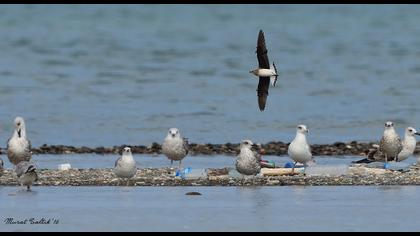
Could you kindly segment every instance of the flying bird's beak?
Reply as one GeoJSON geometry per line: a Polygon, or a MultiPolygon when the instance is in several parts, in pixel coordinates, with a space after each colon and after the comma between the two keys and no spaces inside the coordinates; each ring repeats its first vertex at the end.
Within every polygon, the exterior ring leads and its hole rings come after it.
{"type": "Polygon", "coordinates": [[[19,129],[17,130],[18,136],[20,139],[21,137],[21,129],[19,129]]]}

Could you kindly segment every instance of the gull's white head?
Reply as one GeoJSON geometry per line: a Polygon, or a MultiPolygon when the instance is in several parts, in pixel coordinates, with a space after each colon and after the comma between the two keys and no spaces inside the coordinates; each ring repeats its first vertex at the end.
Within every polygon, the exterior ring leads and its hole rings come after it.
{"type": "Polygon", "coordinates": [[[308,127],[307,129],[306,125],[301,124],[297,126],[297,133],[303,133],[301,134],[307,133],[309,132],[308,127]]]}
{"type": "Polygon", "coordinates": [[[129,147],[124,147],[123,151],[123,155],[131,155],[132,153],[131,152],[131,148],[129,147]]]}
{"type": "Polygon", "coordinates": [[[23,134],[24,136],[25,129],[25,125],[24,120],[23,118],[18,116],[18,117],[15,118],[14,123],[15,129],[20,139],[20,136],[21,138],[23,134]]]}
{"type": "Polygon", "coordinates": [[[254,145],[252,141],[250,140],[242,140],[240,144],[240,148],[242,149],[243,148],[247,148],[252,149],[250,148],[254,145]]]}
{"type": "Polygon", "coordinates": [[[258,70],[260,69],[255,69],[248,72],[251,73],[255,75],[256,76],[258,76],[258,70]]]}
{"type": "Polygon", "coordinates": [[[170,128],[168,132],[168,135],[166,136],[174,138],[179,137],[180,137],[180,133],[178,129],[176,128],[170,128]]]}
{"type": "Polygon", "coordinates": [[[417,132],[415,128],[411,127],[407,127],[405,133],[406,131],[406,135],[414,136],[415,135],[420,135],[420,133],[417,132]]]}
{"type": "Polygon", "coordinates": [[[394,127],[394,123],[390,121],[386,121],[388,122],[385,122],[385,127],[386,131],[388,129],[393,129],[394,127]]]}

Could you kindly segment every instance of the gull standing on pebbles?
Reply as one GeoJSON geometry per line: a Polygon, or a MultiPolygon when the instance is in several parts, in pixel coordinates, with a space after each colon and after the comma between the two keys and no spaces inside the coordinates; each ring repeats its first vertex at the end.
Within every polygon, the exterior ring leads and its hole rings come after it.
{"type": "MultiPolygon", "coordinates": [[[[402,141],[402,148],[401,152],[398,153],[397,160],[395,161],[402,161],[406,159],[414,153],[416,146],[416,139],[414,135],[420,135],[416,130],[416,129],[412,127],[408,127],[405,131],[405,135],[403,140],[402,141]]],[[[368,163],[376,161],[383,161],[385,160],[385,156],[382,152],[378,151],[379,145],[374,144],[374,149],[369,150],[368,154],[367,155],[368,157],[364,159],[357,161],[352,162],[354,163],[368,163]]],[[[390,159],[388,158],[388,160],[392,160],[390,159]]]]}
{"type": "Polygon", "coordinates": [[[276,67],[273,61],[272,67],[270,67],[269,58],[268,60],[267,52],[268,52],[266,47],[264,33],[260,29],[257,42],[257,50],[256,50],[259,67],[256,69],[249,71],[251,73],[259,77],[259,81],[257,90],[258,102],[260,111],[263,111],[265,109],[267,97],[270,83],[275,86],[277,79],[278,75],[276,67]]]}
{"type": "Polygon", "coordinates": [[[291,142],[288,148],[288,154],[295,162],[292,169],[292,175],[294,172],[294,168],[297,162],[304,164],[306,171],[306,163],[312,160],[313,160],[313,158],[311,152],[310,146],[307,142],[305,134],[309,132],[309,131],[305,125],[298,125],[297,128],[295,139],[291,142]]]}
{"type": "Polygon", "coordinates": [[[387,163],[388,159],[393,160],[393,159],[397,160],[398,156],[398,155],[402,150],[402,145],[401,140],[399,136],[395,131],[393,122],[389,121],[388,120],[385,124],[385,129],[379,145],[379,151],[385,155],[385,163],[387,163]]]}
{"type": "Polygon", "coordinates": [[[164,140],[163,144],[162,145],[162,153],[167,156],[167,158],[171,160],[171,166],[172,168],[173,161],[179,161],[179,170],[181,167],[181,162],[184,157],[188,154],[189,150],[189,146],[188,141],[186,138],[182,138],[178,129],[176,128],[170,128],[167,135],[164,140]]]}
{"type": "Polygon", "coordinates": [[[123,178],[132,178],[137,172],[136,162],[133,157],[132,155],[131,148],[126,146],[123,150],[122,156],[118,158],[115,162],[114,168],[114,172],[118,177],[123,178]]]}
{"type": "Polygon", "coordinates": [[[31,191],[31,189],[30,188],[33,183],[34,182],[38,180],[38,176],[36,172],[36,168],[35,165],[27,161],[22,161],[17,164],[15,170],[16,173],[20,183],[23,185],[27,186],[27,191],[31,191]]]}
{"type": "Polygon", "coordinates": [[[402,145],[403,147],[401,152],[399,153],[396,161],[402,161],[406,159],[414,153],[416,146],[416,139],[414,135],[420,135],[413,127],[408,127],[407,129],[406,127],[405,133],[404,140],[403,138],[402,145]]]}
{"type": "Polygon", "coordinates": [[[30,161],[32,153],[31,150],[31,144],[29,140],[27,139],[26,135],[26,131],[24,119],[21,117],[16,117],[14,121],[15,130],[11,138],[8,140],[7,145],[7,155],[10,162],[15,165],[22,161],[30,161]]]}
{"type": "Polygon", "coordinates": [[[258,154],[251,149],[254,144],[251,140],[243,140],[240,145],[240,152],[238,156],[235,164],[236,170],[240,173],[244,175],[255,175],[259,173],[261,168],[259,161],[259,159],[258,154]]]}

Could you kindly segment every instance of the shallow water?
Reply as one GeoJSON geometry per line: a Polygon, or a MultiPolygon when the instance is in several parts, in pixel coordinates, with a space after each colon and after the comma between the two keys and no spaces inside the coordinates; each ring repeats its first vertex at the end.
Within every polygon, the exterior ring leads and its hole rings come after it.
{"type": "MultiPolygon", "coordinates": [[[[70,163],[72,168],[88,169],[89,168],[113,168],[115,161],[120,156],[116,155],[79,154],[58,155],[45,154],[47,155],[33,155],[33,161],[39,169],[57,169],[60,164],[70,163]]],[[[182,162],[182,167],[190,167],[195,169],[234,167],[236,156],[218,155],[209,156],[201,155],[196,156],[187,156],[182,162]]],[[[134,154],[133,156],[139,168],[153,168],[170,167],[170,160],[163,155],[156,155],[134,154]]],[[[330,165],[328,166],[339,165],[348,165],[353,161],[362,159],[362,157],[356,156],[315,156],[316,166],[330,165]]],[[[263,160],[270,160],[275,162],[276,166],[283,167],[288,162],[293,162],[288,156],[263,156],[263,160]]],[[[4,162],[5,168],[12,168],[12,164],[4,156],[4,162]]],[[[417,157],[413,156],[404,161],[404,163],[415,163],[417,157]]],[[[178,167],[178,162],[174,162],[173,166],[178,167]]]]}
{"type": "Polygon", "coordinates": [[[27,218],[60,220],[58,224],[36,225],[15,225],[0,223],[0,231],[174,231],[419,231],[420,227],[418,223],[420,187],[412,186],[388,186],[384,187],[362,186],[295,187],[291,186],[267,187],[34,187],[34,192],[27,192],[15,187],[0,187],[0,202],[8,202],[0,205],[0,209],[3,219],[25,220],[27,218]],[[190,191],[199,191],[202,196],[189,196],[184,194],[190,191]]]}
{"type": "Polygon", "coordinates": [[[84,146],[135,144],[149,145],[153,142],[161,142],[169,127],[177,127],[194,143],[213,143],[238,142],[246,137],[258,142],[277,140],[288,142],[293,139],[297,123],[305,123],[311,131],[308,138],[311,143],[329,143],[337,141],[374,141],[380,138],[385,120],[393,120],[401,135],[406,125],[416,126],[420,116],[417,100],[420,66],[418,58],[420,54],[420,8],[408,5],[251,5],[123,5],[5,5],[0,8],[0,143],[3,148],[12,131],[12,120],[17,114],[26,118],[28,135],[35,147],[45,143],[84,146]],[[259,28],[264,29],[271,62],[275,61],[280,72],[277,88],[271,88],[266,111],[261,113],[257,107],[256,89],[257,81],[247,72],[258,64],[254,50],[259,28]]]}

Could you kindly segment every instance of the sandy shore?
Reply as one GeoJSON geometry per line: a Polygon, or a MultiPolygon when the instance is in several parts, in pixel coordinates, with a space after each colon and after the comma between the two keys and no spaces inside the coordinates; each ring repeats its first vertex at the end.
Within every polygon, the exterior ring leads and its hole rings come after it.
{"type": "MultiPolygon", "coordinates": [[[[48,169],[44,169],[38,170],[39,176],[39,181],[33,186],[270,186],[293,185],[313,185],[317,186],[324,185],[420,185],[420,167],[414,166],[408,171],[404,172],[387,170],[382,174],[378,174],[366,173],[354,171],[346,175],[338,176],[306,176],[302,174],[291,176],[272,176],[238,177],[236,178],[228,176],[228,168],[218,169],[207,169],[207,177],[184,179],[174,176],[174,170],[167,168],[151,168],[139,169],[135,177],[129,180],[117,178],[111,169],[74,169],[63,171],[48,169]]],[[[0,177],[0,185],[9,185],[14,186],[18,185],[17,178],[12,169],[6,169],[0,177]]]]}
{"type": "MultiPolygon", "coordinates": [[[[121,150],[126,146],[130,146],[133,153],[144,154],[161,154],[161,145],[157,143],[153,143],[152,145],[146,146],[142,145],[136,146],[128,145],[124,145],[109,147],[78,147],[62,145],[49,145],[45,144],[39,147],[33,147],[31,151],[35,154],[71,154],[76,153],[80,154],[85,153],[108,154],[116,154],[121,153],[121,150]]],[[[361,143],[355,141],[346,143],[338,142],[331,144],[317,144],[311,145],[312,152],[314,156],[327,155],[348,155],[365,156],[374,143],[375,142],[361,143]]],[[[239,144],[225,143],[227,144],[196,144],[192,143],[190,146],[190,155],[213,155],[217,154],[236,155],[239,150],[239,144]]],[[[286,155],[289,143],[277,142],[269,142],[270,143],[261,144],[260,152],[262,150],[265,155],[286,155]]],[[[420,148],[416,148],[414,155],[420,153],[420,148]]],[[[1,154],[5,154],[6,151],[3,147],[0,151],[1,154]]]]}

